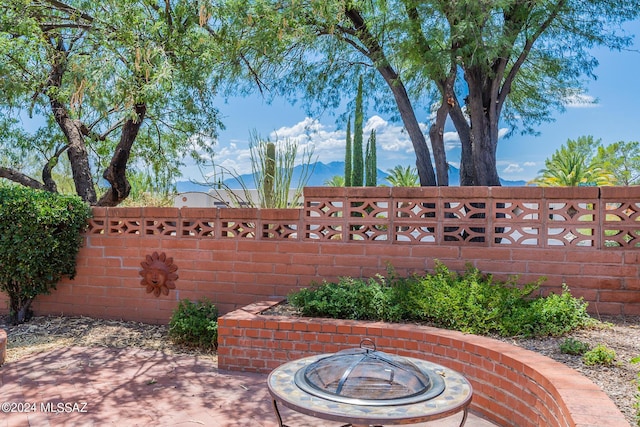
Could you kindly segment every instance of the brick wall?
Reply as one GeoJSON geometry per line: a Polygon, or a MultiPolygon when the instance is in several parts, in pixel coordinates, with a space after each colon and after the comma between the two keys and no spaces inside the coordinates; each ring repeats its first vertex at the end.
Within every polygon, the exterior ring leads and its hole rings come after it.
{"type": "Polygon", "coordinates": [[[412,325],[389,325],[385,323],[259,315],[274,303],[265,302],[251,305],[223,316],[219,320],[218,367],[227,370],[267,373],[286,362],[315,354],[331,353],[348,348],[357,347],[365,336],[373,340],[380,351],[427,360],[453,369],[463,374],[472,384],[474,392],[471,408],[473,412],[501,426],[536,427],[541,426],[565,426],[580,427],[595,426],[628,427],[628,422],[608,396],[588,379],[567,366],[539,354],[492,339],[428,327],[412,325]]]}
{"type": "MultiPolygon", "coordinates": [[[[96,208],[79,255],[76,279],[63,281],[51,295],[38,296],[33,307],[37,314],[85,315],[166,324],[180,299],[209,298],[223,314],[256,301],[280,300],[292,291],[322,280],[336,280],[341,276],[368,277],[385,273],[389,264],[401,275],[432,270],[437,259],[458,272],[471,264],[501,280],[518,274],[520,283],[533,282],[546,275],[542,291],[559,291],[566,282],[574,295],[586,298],[592,313],[640,315],[640,248],[636,243],[640,234],[640,187],[585,188],[450,188],[306,188],[303,209],[129,208],[96,208]],[[140,283],[141,261],[154,252],[167,254],[178,268],[175,290],[158,297],[148,294],[140,283]]],[[[0,313],[7,313],[6,296],[0,296],[0,313]]]]}

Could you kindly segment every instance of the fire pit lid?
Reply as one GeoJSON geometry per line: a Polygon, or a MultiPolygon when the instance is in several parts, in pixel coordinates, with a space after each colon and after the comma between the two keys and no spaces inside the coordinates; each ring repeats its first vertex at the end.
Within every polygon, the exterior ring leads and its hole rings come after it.
{"type": "Polygon", "coordinates": [[[444,389],[444,380],[438,373],[422,370],[405,358],[375,350],[375,345],[370,339],[364,339],[358,348],[344,350],[322,358],[298,370],[294,378],[296,385],[308,393],[331,400],[339,402],[378,406],[410,404],[430,399],[440,394],[444,389]]]}

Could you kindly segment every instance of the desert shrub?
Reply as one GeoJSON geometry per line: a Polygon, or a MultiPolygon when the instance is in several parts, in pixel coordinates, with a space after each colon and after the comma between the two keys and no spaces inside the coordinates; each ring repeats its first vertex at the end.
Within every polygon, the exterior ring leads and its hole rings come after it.
{"type": "Polygon", "coordinates": [[[300,310],[303,315],[310,316],[369,320],[425,322],[440,327],[483,335],[495,333],[505,336],[530,336],[559,335],[592,322],[586,311],[586,303],[571,296],[569,289],[565,286],[561,295],[533,298],[532,294],[539,288],[539,282],[518,287],[513,279],[504,283],[494,283],[491,275],[482,275],[476,268],[470,268],[462,275],[451,272],[443,265],[438,263],[434,273],[421,276],[363,279],[343,278],[337,283],[325,283],[289,294],[289,302],[300,310]]]}
{"type": "Polygon", "coordinates": [[[615,350],[611,349],[604,345],[600,344],[593,349],[588,351],[584,354],[582,359],[585,364],[590,366],[597,365],[603,365],[607,366],[611,365],[615,362],[616,356],[615,350]]]}
{"type": "Polygon", "coordinates": [[[73,278],[75,274],[76,258],[82,242],[82,233],[86,228],[92,209],[77,196],[66,196],[19,186],[0,186],[0,289],[9,295],[10,322],[21,323],[29,319],[30,307],[37,295],[50,293],[64,276],[73,278]]]}
{"type": "Polygon", "coordinates": [[[513,311],[512,315],[504,324],[508,335],[535,336],[560,336],[582,326],[586,326],[594,322],[587,313],[587,305],[582,298],[578,299],[572,296],[567,285],[563,284],[561,295],[552,293],[546,297],[541,297],[528,300],[524,306],[513,311]]]}
{"type": "Polygon", "coordinates": [[[218,311],[216,306],[209,301],[205,299],[194,302],[184,299],[179,304],[172,314],[169,325],[169,336],[176,344],[208,350],[217,348],[218,324],[217,320],[218,316],[218,311]]]}
{"type": "Polygon", "coordinates": [[[575,355],[579,356],[583,355],[590,349],[589,344],[579,340],[572,338],[566,338],[560,345],[560,351],[565,354],[575,355]]]}
{"type": "Polygon", "coordinates": [[[382,318],[387,295],[385,295],[383,283],[375,279],[365,280],[349,278],[342,278],[336,283],[326,282],[319,286],[303,289],[289,296],[290,300],[294,306],[299,307],[305,316],[326,317],[359,320],[374,320],[382,318]]]}

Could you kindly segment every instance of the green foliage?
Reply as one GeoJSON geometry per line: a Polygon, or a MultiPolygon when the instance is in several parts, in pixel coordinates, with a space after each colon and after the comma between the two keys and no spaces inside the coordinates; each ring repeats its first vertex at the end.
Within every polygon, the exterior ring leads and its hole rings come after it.
{"type": "MultiPolygon", "coordinates": [[[[636,411],[636,417],[637,425],[640,426],[640,373],[637,374],[636,383],[637,391],[635,395],[636,399],[636,402],[634,403],[634,407],[636,411]]],[[[636,364],[640,364],[640,356],[631,359],[631,363],[636,364]]]]}
{"type": "Polygon", "coordinates": [[[593,349],[586,352],[583,357],[583,362],[587,365],[591,366],[596,365],[600,365],[609,366],[615,363],[616,356],[616,352],[604,345],[600,344],[593,349]]]}
{"type": "MultiPolygon", "coordinates": [[[[151,7],[138,0],[101,3],[75,0],[45,4],[18,0],[5,0],[3,5],[0,23],[0,109],[2,116],[17,119],[10,129],[0,129],[0,144],[15,157],[25,153],[38,160],[39,166],[26,168],[21,165],[11,177],[26,175],[38,180],[45,164],[58,164],[53,174],[55,180],[65,182],[56,174],[67,173],[56,160],[69,153],[73,168],[79,195],[92,204],[97,204],[95,187],[112,160],[118,164],[118,183],[125,182],[122,167],[132,170],[145,168],[156,182],[171,182],[178,176],[184,159],[190,156],[200,161],[214,154],[212,141],[221,125],[214,100],[222,71],[217,66],[223,54],[220,47],[231,38],[231,33],[224,41],[201,26],[197,14],[209,11],[181,1],[163,8],[151,7]],[[30,125],[37,127],[32,134],[16,134],[22,125],[21,117],[38,116],[30,125]]],[[[0,167],[14,165],[0,154],[0,167]]],[[[230,67],[224,70],[225,79],[233,79],[230,67]]],[[[126,197],[126,186],[122,185],[118,197],[126,197]]],[[[217,13],[223,13],[223,8],[210,8],[217,13]]]]}
{"type": "Polygon", "coordinates": [[[271,142],[267,142],[266,146],[266,150],[264,161],[263,182],[262,182],[264,202],[265,206],[269,207],[274,206],[275,196],[276,159],[276,148],[275,144],[271,142]]]}
{"type": "Polygon", "coordinates": [[[386,178],[390,185],[397,187],[415,187],[419,185],[418,175],[415,169],[408,166],[404,168],[400,165],[396,165],[393,169],[389,170],[389,174],[386,178]]]}
{"type": "Polygon", "coordinates": [[[238,173],[212,163],[213,173],[203,175],[206,181],[204,184],[212,187],[212,195],[218,194],[219,200],[225,202],[227,198],[231,200],[233,206],[269,208],[285,208],[298,206],[305,186],[313,171],[316,163],[312,161],[313,153],[313,147],[305,147],[302,154],[302,170],[294,186],[294,170],[298,153],[298,144],[291,139],[271,141],[262,137],[253,131],[250,136],[250,152],[253,177],[258,200],[254,200],[249,190],[251,189],[238,173]],[[233,189],[223,182],[225,173],[234,178],[242,188],[239,190],[233,189]],[[227,193],[220,196],[220,192],[227,193]]]}
{"type": "Polygon", "coordinates": [[[172,196],[175,192],[175,186],[169,186],[165,183],[159,182],[154,175],[130,170],[127,175],[131,188],[129,195],[119,206],[125,207],[132,206],[144,206],[169,207],[173,206],[173,198],[172,196]]]}
{"type": "Polygon", "coordinates": [[[365,185],[368,186],[377,186],[377,160],[376,137],[376,130],[372,128],[370,136],[367,142],[365,160],[365,174],[366,178],[365,185]]]}
{"type": "Polygon", "coordinates": [[[298,152],[298,144],[290,139],[272,142],[268,139],[261,138],[257,133],[253,132],[251,136],[251,159],[253,174],[259,198],[258,205],[263,208],[286,208],[290,206],[297,206],[302,195],[303,188],[312,173],[311,160],[313,153],[313,149],[305,149],[302,155],[303,170],[295,187],[292,186],[296,159],[298,152]],[[295,194],[290,198],[289,192],[293,189],[295,194]]]}
{"type": "Polygon", "coordinates": [[[347,122],[346,137],[345,159],[344,174],[344,186],[348,187],[352,186],[352,175],[353,159],[352,161],[353,154],[351,132],[351,117],[350,115],[347,122]]]}
{"type": "Polygon", "coordinates": [[[635,141],[629,142],[619,141],[603,147],[599,145],[596,157],[605,169],[611,172],[615,178],[618,185],[628,186],[629,185],[636,185],[640,183],[640,142],[635,141]]]}
{"type": "Polygon", "coordinates": [[[325,180],[324,184],[325,186],[334,187],[345,187],[345,179],[343,176],[339,175],[335,175],[329,179],[325,180]]]}
{"type": "Polygon", "coordinates": [[[179,305],[173,312],[169,325],[169,336],[177,344],[209,350],[217,348],[218,324],[217,320],[218,316],[218,311],[216,306],[206,299],[193,302],[185,299],[180,301],[179,305]]]}
{"type": "Polygon", "coordinates": [[[353,147],[353,154],[352,159],[353,163],[352,168],[352,186],[363,186],[364,182],[364,169],[363,146],[363,123],[364,119],[363,106],[363,86],[362,76],[360,78],[357,91],[354,124],[353,147]]]}
{"type": "Polygon", "coordinates": [[[616,184],[616,177],[605,168],[601,159],[594,157],[594,153],[600,145],[600,140],[593,140],[592,136],[581,137],[576,140],[570,140],[554,152],[551,157],[545,160],[545,168],[539,171],[539,175],[530,183],[542,186],[573,186],[586,185],[603,186],[616,184]]]}
{"type": "Polygon", "coordinates": [[[311,316],[366,320],[377,320],[384,316],[385,303],[386,297],[382,283],[373,279],[367,281],[348,278],[343,278],[337,283],[326,283],[322,286],[312,289],[303,289],[289,296],[289,300],[294,306],[302,308],[304,315],[311,316]]]}
{"type": "Polygon", "coordinates": [[[388,278],[378,277],[370,280],[343,278],[337,283],[327,283],[290,294],[288,300],[306,316],[328,317],[399,322],[426,322],[435,326],[483,335],[495,333],[505,336],[532,336],[561,335],[572,330],[589,324],[593,321],[586,312],[586,304],[580,299],[573,298],[565,286],[561,295],[551,295],[547,297],[532,297],[533,292],[539,288],[539,283],[530,284],[520,287],[511,282],[503,283],[493,283],[491,276],[484,276],[477,269],[469,268],[462,276],[451,272],[439,262],[433,274],[400,278],[392,275],[388,278]]]}
{"type": "Polygon", "coordinates": [[[585,326],[590,318],[587,313],[587,304],[581,299],[577,299],[572,296],[567,285],[563,284],[562,294],[551,294],[544,298],[538,298],[527,302],[526,308],[516,307],[511,314],[514,318],[514,325],[520,325],[515,329],[510,329],[511,322],[506,323],[508,334],[515,334],[519,333],[526,336],[538,335],[543,336],[560,336],[574,329],[576,325],[585,326]]]}
{"type": "Polygon", "coordinates": [[[10,301],[10,315],[12,323],[21,323],[28,320],[31,303],[37,295],[48,294],[55,288],[58,281],[65,276],[73,278],[75,274],[76,257],[82,242],[81,233],[86,229],[87,221],[91,214],[91,209],[76,196],[64,196],[53,193],[16,186],[8,186],[0,185],[0,289],[8,294],[10,301]]]}
{"type": "Polygon", "coordinates": [[[566,338],[560,345],[560,351],[565,354],[581,356],[583,355],[590,349],[589,344],[573,338],[566,338]]]}

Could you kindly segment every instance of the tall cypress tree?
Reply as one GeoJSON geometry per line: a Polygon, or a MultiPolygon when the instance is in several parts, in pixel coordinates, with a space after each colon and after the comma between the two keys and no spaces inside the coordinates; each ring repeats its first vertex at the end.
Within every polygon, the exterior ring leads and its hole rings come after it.
{"type": "Polygon", "coordinates": [[[352,184],[352,152],[351,129],[351,120],[350,115],[347,122],[346,139],[345,163],[344,168],[344,175],[345,187],[350,187],[352,184]]]}
{"type": "Polygon", "coordinates": [[[363,186],[364,182],[364,170],[363,147],[363,84],[362,77],[360,77],[358,85],[356,100],[354,124],[353,151],[353,155],[352,186],[363,186]]]}
{"type": "Polygon", "coordinates": [[[376,141],[376,133],[374,129],[372,129],[367,143],[366,150],[365,164],[366,178],[366,186],[377,186],[377,164],[376,141]]]}

